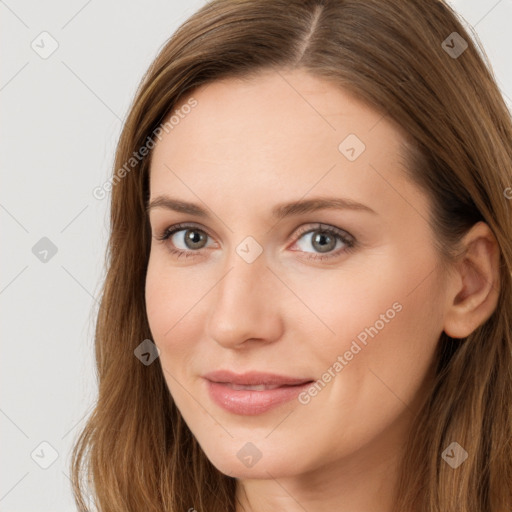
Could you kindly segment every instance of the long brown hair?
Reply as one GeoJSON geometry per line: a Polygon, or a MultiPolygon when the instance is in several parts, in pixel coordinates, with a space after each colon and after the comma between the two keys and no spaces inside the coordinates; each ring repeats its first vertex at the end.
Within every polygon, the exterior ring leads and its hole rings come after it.
{"type": "Polygon", "coordinates": [[[395,510],[427,512],[494,512],[512,509],[512,217],[512,118],[495,82],[490,65],[476,35],[469,36],[452,8],[438,0],[212,0],[183,23],[162,49],[143,78],[131,106],[117,148],[111,191],[110,235],[106,257],[106,273],[95,331],[95,350],[99,387],[98,403],[74,445],[72,465],[73,492],[80,511],[88,510],[85,497],[90,492],[100,512],[181,512],[193,508],[205,512],[235,511],[235,479],[218,471],[206,457],[173,402],[159,364],[142,365],[133,352],[143,340],[152,338],[146,315],[144,289],[152,235],[147,216],[149,156],[126,165],[130,158],[151,140],[179,100],[191,94],[196,86],[222,78],[255,76],[259,71],[300,68],[342,87],[399,124],[408,136],[408,176],[428,193],[433,206],[430,222],[443,263],[454,261],[460,239],[478,220],[488,223],[500,247],[500,289],[497,307],[491,317],[465,339],[452,339],[443,333],[439,339],[434,383],[410,433],[401,470],[395,510]],[[442,451],[455,440],[469,453],[467,460],[455,470],[441,459],[442,451]]]}

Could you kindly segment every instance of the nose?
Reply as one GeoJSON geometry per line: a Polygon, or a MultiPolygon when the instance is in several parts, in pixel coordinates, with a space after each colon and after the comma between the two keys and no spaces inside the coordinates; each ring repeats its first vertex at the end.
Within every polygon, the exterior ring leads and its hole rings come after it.
{"type": "Polygon", "coordinates": [[[282,334],[282,316],[281,305],[285,302],[280,299],[284,287],[267,266],[267,262],[262,253],[252,264],[245,261],[235,253],[227,261],[226,269],[211,298],[212,304],[211,312],[208,323],[208,336],[219,344],[226,348],[238,348],[247,346],[255,341],[269,343],[280,338],[282,334]]]}

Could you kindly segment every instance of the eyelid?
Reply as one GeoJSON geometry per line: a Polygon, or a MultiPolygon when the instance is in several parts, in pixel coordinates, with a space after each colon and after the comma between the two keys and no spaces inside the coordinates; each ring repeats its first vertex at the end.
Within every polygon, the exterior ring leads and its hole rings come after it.
{"type": "Polygon", "coordinates": [[[317,222],[318,223],[310,223],[300,227],[293,231],[293,233],[297,232],[296,237],[299,238],[304,234],[314,231],[328,231],[333,232],[342,237],[355,242],[355,238],[351,234],[345,230],[329,224],[317,222]]]}
{"type": "MultiPolygon", "coordinates": [[[[312,231],[318,230],[335,232],[337,234],[342,237],[355,242],[355,238],[347,231],[337,227],[324,223],[316,222],[318,223],[310,223],[299,227],[292,230],[291,234],[296,233],[294,243],[303,235],[312,231]]],[[[210,231],[199,224],[192,222],[186,222],[184,223],[178,223],[165,228],[161,234],[156,236],[156,238],[160,238],[171,231],[176,232],[190,228],[195,228],[206,233],[210,238],[214,238],[210,231]]]]}

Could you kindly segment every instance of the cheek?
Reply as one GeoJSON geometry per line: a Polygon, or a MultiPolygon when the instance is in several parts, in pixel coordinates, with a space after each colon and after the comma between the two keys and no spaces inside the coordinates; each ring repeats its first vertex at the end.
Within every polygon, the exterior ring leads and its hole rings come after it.
{"type": "Polygon", "coordinates": [[[352,339],[358,339],[363,347],[366,338],[371,338],[367,330],[376,324],[378,332],[387,331],[390,323],[399,322],[403,301],[403,283],[389,269],[384,272],[372,270],[372,268],[382,268],[382,265],[372,264],[364,272],[355,268],[348,270],[330,271],[318,276],[311,275],[307,278],[301,278],[293,281],[293,289],[300,301],[294,301],[286,311],[291,321],[306,316],[308,321],[306,329],[311,332],[311,336],[302,338],[321,341],[322,352],[318,350],[320,342],[310,343],[317,354],[336,355],[350,349],[352,339]]]}
{"type": "Polygon", "coordinates": [[[161,249],[157,249],[151,253],[146,274],[145,297],[148,320],[154,337],[160,339],[169,337],[175,325],[185,313],[189,302],[194,297],[194,286],[184,280],[183,273],[180,269],[170,268],[166,263],[161,249]]]}
{"type": "Polygon", "coordinates": [[[359,336],[363,335],[365,342],[362,352],[367,367],[383,380],[383,384],[387,384],[391,389],[404,390],[415,381],[419,382],[425,374],[432,359],[440,334],[436,320],[436,314],[426,298],[418,295],[402,296],[392,304],[397,308],[379,309],[360,331],[359,336]]]}
{"type": "Polygon", "coordinates": [[[169,268],[165,263],[165,258],[158,254],[150,257],[146,276],[145,291],[146,308],[148,321],[153,339],[161,351],[160,362],[170,368],[175,368],[178,361],[183,365],[183,359],[188,357],[196,346],[195,340],[202,339],[203,326],[204,320],[203,316],[207,310],[207,298],[205,294],[208,290],[204,276],[199,276],[197,271],[183,269],[169,268]]]}
{"type": "Polygon", "coordinates": [[[170,321],[173,319],[165,313],[171,305],[169,301],[171,293],[171,284],[168,275],[162,272],[153,255],[151,254],[146,275],[145,294],[146,309],[148,320],[152,334],[156,342],[163,337],[167,329],[171,327],[170,321]]]}
{"type": "Polygon", "coordinates": [[[199,343],[204,339],[204,325],[208,308],[208,299],[205,295],[210,286],[203,276],[203,286],[196,282],[192,271],[188,272],[184,269],[170,268],[157,258],[150,259],[146,279],[145,293],[147,316],[153,340],[160,350],[159,362],[169,391],[175,404],[189,425],[203,424],[209,420],[203,416],[204,411],[201,407],[195,408],[201,398],[190,400],[193,392],[192,380],[201,369],[200,365],[202,361],[199,343]]]}
{"type": "Polygon", "coordinates": [[[334,369],[337,375],[332,398],[341,402],[357,395],[361,408],[381,407],[388,402],[392,406],[412,403],[429,370],[442,329],[442,322],[440,292],[432,276],[425,278],[425,272],[412,264],[408,266],[381,268],[377,275],[373,275],[370,269],[361,280],[345,279],[343,292],[330,284],[329,294],[337,299],[323,303],[323,319],[337,334],[325,338],[326,342],[323,346],[322,361],[326,370],[338,361],[338,365],[334,369]]]}

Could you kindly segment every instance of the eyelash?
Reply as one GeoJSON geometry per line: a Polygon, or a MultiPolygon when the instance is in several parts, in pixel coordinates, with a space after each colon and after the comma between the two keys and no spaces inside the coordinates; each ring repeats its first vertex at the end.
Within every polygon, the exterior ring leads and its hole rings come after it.
{"type": "MultiPolygon", "coordinates": [[[[306,256],[306,259],[317,260],[327,260],[339,256],[344,253],[348,253],[355,249],[356,245],[355,239],[346,236],[344,232],[332,226],[327,226],[324,224],[318,224],[315,226],[308,226],[304,228],[300,228],[296,240],[297,241],[305,234],[312,232],[318,231],[329,234],[342,241],[346,247],[325,255],[315,256],[306,256]]],[[[207,231],[194,225],[183,223],[185,224],[177,224],[168,228],[161,234],[155,237],[159,242],[164,243],[174,234],[179,231],[189,229],[193,229],[202,232],[208,236],[211,237],[207,231]]],[[[200,250],[193,251],[191,250],[187,251],[168,247],[170,253],[179,257],[186,256],[184,258],[195,257],[200,250]]]]}

